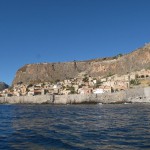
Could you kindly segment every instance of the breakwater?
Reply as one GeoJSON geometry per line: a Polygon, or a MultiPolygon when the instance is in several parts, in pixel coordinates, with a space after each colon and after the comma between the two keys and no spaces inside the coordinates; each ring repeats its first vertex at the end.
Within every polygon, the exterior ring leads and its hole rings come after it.
{"type": "Polygon", "coordinates": [[[96,94],[91,94],[87,95],[81,94],[63,95],[46,95],[28,96],[20,96],[4,97],[0,97],[0,103],[2,104],[6,103],[13,104],[19,103],[26,104],[48,104],[73,104],[92,103],[102,103],[106,104],[115,103],[131,103],[142,102],[140,103],[150,102],[150,87],[145,87],[147,88],[143,88],[129,89],[129,90],[112,93],[96,94]]]}

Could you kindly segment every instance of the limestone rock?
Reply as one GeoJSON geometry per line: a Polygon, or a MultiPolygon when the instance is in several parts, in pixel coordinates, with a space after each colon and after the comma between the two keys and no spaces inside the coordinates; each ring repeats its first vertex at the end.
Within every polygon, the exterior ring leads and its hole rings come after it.
{"type": "Polygon", "coordinates": [[[0,82],[0,91],[1,91],[9,87],[6,83],[2,82],[0,82]]]}
{"type": "Polygon", "coordinates": [[[129,72],[150,68],[150,46],[149,44],[145,46],[134,51],[129,54],[123,55],[124,56],[119,55],[115,57],[96,59],[86,61],[82,61],[74,62],[76,61],[71,62],[61,63],[48,63],[32,64],[28,64],[24,66],[17,71],[15,79],[13,81],[13,85],[19,83],[19,82],[28,83],[49,82],[53,82],[57,80],[62,80],[77,77],[79,73],[84,72],[85,72],[91,76],[94,77],[102,76],[106,76],[110,74],[126,74],[129,72]]]}

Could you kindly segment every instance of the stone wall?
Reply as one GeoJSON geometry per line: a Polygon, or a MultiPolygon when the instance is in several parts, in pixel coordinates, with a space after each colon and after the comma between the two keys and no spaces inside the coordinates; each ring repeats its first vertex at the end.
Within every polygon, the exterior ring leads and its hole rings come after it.
{"type": "Polygon", "coordinates": [[[115,103],[124,102],[125,98],[125,96],[124,92],[119,92],[117,93],[113,93],[97,94],[92,94],[86,95],[82,94],[66,95],[59,96],[55,96],[55,100],[54,103],[57,104],[75,104],[90,103],[115,103]]]}
{"type": "Polygon", "coordinates": [[[35,103],[39,104],[44,103],[53,103],[53,96],[51,95],[40,95],[36,96],[21,96],[17,97],[19,96],[5,97],[0,97],[0,103],[8,103],[12,104],[19,103],[31,103],[29,104],[35,103]]]}
{"type": "Polygon", "coordinates": [[[150,102],[150,87],[145,87],[147,88],[141,88],[131,89],[125,92],[126,94],[126,101],[129,102],[150,102]]]}
{"type": "Polygon", "coordinates": [[[104,103],[106,104],[111,103],[115,103],[136,102],[150,102],[150,87],[146,87],[148,88],[142,88],[130,89],[130,90],[113,93],[97,94],[92,94],[86,95],[82,94],[64,95],[48,95],[30,96],[24,96],[16,97],[18,96],[10,97],[0,97],[0,103],[8,103],[12,104],[19,103],[28,103],[33,104],[31,103],[38,104],[44,104],[42,103],[49,104],[73,104],[92,103],[104,103]]]}

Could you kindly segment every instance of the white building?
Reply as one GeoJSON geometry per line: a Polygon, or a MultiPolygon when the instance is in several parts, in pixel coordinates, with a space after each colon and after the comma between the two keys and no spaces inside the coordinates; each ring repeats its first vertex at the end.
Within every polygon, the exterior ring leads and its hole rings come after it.
{"type": "Polygon", "coordinates": [[[104,93],[104,90],[99,88],[95,89],[93,91],[94,94],[100,94],[104,93]]]}

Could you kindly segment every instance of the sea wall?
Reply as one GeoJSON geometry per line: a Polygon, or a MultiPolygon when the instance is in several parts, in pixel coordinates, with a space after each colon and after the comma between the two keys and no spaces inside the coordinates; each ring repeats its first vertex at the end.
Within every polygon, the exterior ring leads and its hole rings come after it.
{"type": "Polygon", "coordinates": [[[117,93],[113,93],[97,94],[91,94],[87,95],[81,94],[65,95],[59,96],[55,96],[54,104],[75,104],[90,103],[115,103],[119,102],[118,103],[123,101],[125,100],[125,96],[123,92],[119,92],[117,93]]]}
{"type": "Polygon", "coordinates": [[[16,97],[18,96],[6,97],[0,97],[0,103],[8,103],[12,104],[19,103],[23,103],[23,104],[27,103],[33,104],[31,103],[38,104],[73,104],[92,103],[106,103],[104,104],[113,103],[122,103],[129,102],[133,103],[140,102],[150,102],[150,87],[146,87],[148,88],[142,88],[130,89],[126,91],[122,91],[114,93],[95,94],[84,95],[84,94],[63,95],[47,95],[29,96],[22,96],[16,97]]]}
{"type": "Polygon", "coordinates": [[[132,89],[125,91],[126,95],[125,98],[126,96],[126,101],[129,102],[133,102],[131,103],[138,102],[150,102],[150,87],[146,87],[144,88],[140,88],[132,89]]]}
{"type": "Polygon", "coordinates": [[[19,103],[32,103],[30,104],[35,103],[39,104],[44,103],[52,103],[53,101],[53,96],[51,95],[38,95],[36,96],[19,96],[5,97],[0,97],[0,103],[8,103],[12,104],[19,103]]]}

